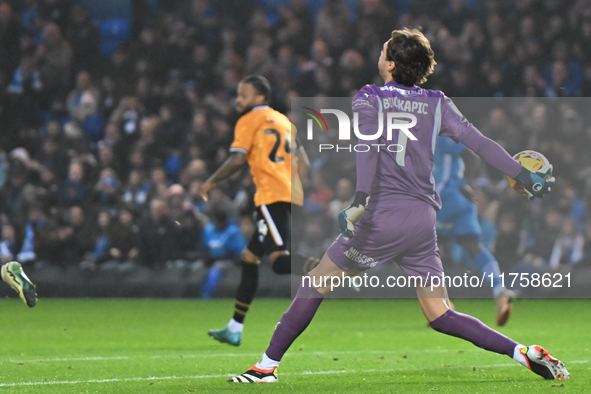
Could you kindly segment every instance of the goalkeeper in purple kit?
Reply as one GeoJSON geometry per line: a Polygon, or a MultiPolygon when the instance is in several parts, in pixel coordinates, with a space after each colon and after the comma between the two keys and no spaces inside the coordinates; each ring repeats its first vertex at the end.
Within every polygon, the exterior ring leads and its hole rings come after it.
{"type": "Polygon", "coordinates": [[[484,349],[509,356],[545,379],[567,379],[569,375],[562,362],[551,356],[540,345],[524,346],[490,328],[475,318],[451,309],[445,286],[429,281],[434,277],[443,277],[443,269],[438,250],[435,227],[437,210],[442,207],[432,174],[435,145],[438,136],[449,136],[453,141],[462,143],[494,167],[522,184],[530,199],[539,198],[548,193],[554,182],[549,169],[533,173],[524,168],[500,146],[480,133],[442,92],[423,89],[419,87],[433,71],[435,60],[429,41],[416,29],[394,30],[390,39],[384,44],[378,63],[379,72],[385,83],[382,87],[366,84],[353,99],[353,111],[358,113],[360,139],[367,140],[376,135],[375,145],[388,145],[391,139],[398,142],[396,152],[385,149],[357,153],[357,191],[352,205],[338,215],[341,234],[330,247],[318,266],[308,274],[310,280],[304,279],[291,305],[277,325],[269,346],[259,361],[244,373],[231,378],[229,382],[258,383],[278,381],[276,370],[283,356],[293,342],[308,326],[327,293],[331,291],[330,282],[317,287],[324,277],[352,276],[393,259],[408,275],[422,278],[416,289],[422,312],[434,330],[469,341],[484,349]],[[392,117],[408,118],[406,129],[397,121],[398,130],[388,125],[392,117]],[[388,132],[376,133],[388,128],[388,132]]]}

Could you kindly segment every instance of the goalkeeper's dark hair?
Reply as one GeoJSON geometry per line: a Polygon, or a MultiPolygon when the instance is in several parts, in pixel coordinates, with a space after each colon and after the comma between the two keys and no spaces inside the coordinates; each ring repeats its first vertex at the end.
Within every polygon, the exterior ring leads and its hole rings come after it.
{"type": "Polygon", "coordinates": [[[388,43],[387,47],[386,60],[395,62],[395,68],[392,74],[394,81],[406,86],[411,86],[423,83],[427,81],[427,76],[433,73],[434,67],[436,63],[434,59],[434,53],[427,38],[418,29],[410,28],[404,28],[401,30],[394,30],[388,43]]]}
{"type": "Polygon", "coordinates": [[[252,85],[259,94],[264,96],[265,100],[265,104],[269,104],[271,97],[271,86],[268,80],[263,76],[258,74],[254,74],[248,76],[241,80],[241,83],[248,83],[252,85]]]}

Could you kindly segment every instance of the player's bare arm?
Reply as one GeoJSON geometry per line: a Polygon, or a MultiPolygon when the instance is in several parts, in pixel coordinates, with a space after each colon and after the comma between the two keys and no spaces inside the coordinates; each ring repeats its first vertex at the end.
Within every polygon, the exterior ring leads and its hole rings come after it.
{"type": "Polygon", "coordinates": [[[247,160],[247,156],[245,153],[236,151],[231,153],[230,157],[226,160],[210,178],[205,181],[201,187],[200,194],[203,199],[207,201],[207,196],[208,192],[214,188],[218,182],[228,178],[241,168],[247,160]]]}

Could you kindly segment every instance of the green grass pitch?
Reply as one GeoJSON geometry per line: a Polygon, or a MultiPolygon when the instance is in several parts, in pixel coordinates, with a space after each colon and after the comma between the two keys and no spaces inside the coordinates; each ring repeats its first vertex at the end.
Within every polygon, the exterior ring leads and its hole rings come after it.
{"type": "MultiPolygon", "coordinates": [[[[541,344],[566,363],[571,375],[569,381],[546,381],[506,357],[481,350],[469,343],[437,333],[427,327],[416,300],[326,300],[308,329],[293,345],[279,367],[279,383],[263,385],[230,384],[225,381],[229,376],[243,372],[255,362],[266,347],[276,323],[289,304],[289,299],[257,299],[247,317],[243,345],[236,347],[217,343],[206,335],[207,329],[223,327],[233,311],[233,300],[153,300],[41,299],[35,308],[29,310],[19,300],[7,299],[1,302],[0,393],[176,393],[263,392],[316,393],[517,393],[591,393],[591,300],[517,300],[512,320],[500,331],[526,345],[541,344]]],[[[487,324],[494,323],[495,305],[492,300],[454,300],[457,310],[474,315],[487,324]]]]}

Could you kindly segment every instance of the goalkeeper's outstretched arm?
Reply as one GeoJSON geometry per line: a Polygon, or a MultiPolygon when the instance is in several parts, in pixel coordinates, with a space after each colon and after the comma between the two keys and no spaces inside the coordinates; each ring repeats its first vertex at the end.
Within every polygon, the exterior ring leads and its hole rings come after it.
{"type": "Polygon", "coordinates": [[[554,178],[547,179],[552,172],[552,166],[547,166],[538,171],[533,173],[525,168],[517,161],[510,156],[499,144],[483,135],[476,128],[472,126],[463,133],[461,142],[481,157],[492,166],[522,184],[530,200],[537,197],[541,198],[550,191],[554,183],[554,178]]]}

